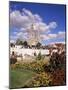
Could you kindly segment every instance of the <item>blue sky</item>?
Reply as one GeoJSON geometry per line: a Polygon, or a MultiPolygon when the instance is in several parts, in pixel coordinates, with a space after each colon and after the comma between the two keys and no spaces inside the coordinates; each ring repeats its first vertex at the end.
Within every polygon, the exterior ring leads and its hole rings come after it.
{"type": "Polygon", "coordinates": [[[65,42],[65,34],[66,30],[65,19],[66,14],[65,11],[66,8],[65,5],[48,4],[46,4],[32,3],[22,2],[11,2],[9,3],[10,5],[9,9],[10,13],[9,11],[10,17],[10,39],[11,41],[15,41],[18,38],[22,36],[23,36],[22,38],[26,39],[27,35],[27,33],[23,33],[24,29],[26,32],[26,28],[25,26],[29,26],[30,24],[28,25],[28,23],[32,23],[32,20],[34,20],[37,25],[37,30],[38,28],[41,32],[42,30],[43,35],[42,33],[41,36],[42,38],[41,43],[46,44],[48,44],[56,42],[65,42]]]}

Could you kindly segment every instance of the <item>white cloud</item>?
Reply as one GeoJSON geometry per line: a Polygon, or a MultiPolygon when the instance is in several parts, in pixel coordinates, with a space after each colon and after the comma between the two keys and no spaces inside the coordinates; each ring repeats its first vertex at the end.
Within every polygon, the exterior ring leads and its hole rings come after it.
{"type": "Polygon", "coordinates": [[[27,40],[28,36],[27,32],[23,33],[22,31],[18,33],[17,34],[16,36],[21,39],[27,40]]]}
{"type": "Polygon", "coordinates": [[[21,11],[14,10],[16,11],[11,12],[10,15],[10,26],[13,27],[21,28],[22,27],[26,27],[26,24],[30,23],[29,18],[26,16],[22,16],[20,12],[21,11]]]}
{"type": "Polygon", "coordinates": [[[37,14],[34,15],[34,16],[36,20],[41,22],[42,20],[42,18],[37,14]]]}
{"type": "Polygon", "coordinates": [[[16,34],[18,35],[16,36],[20,36],[24,33],[20,32],[16,34]]]}
{"type": "Polygon", "coordinates": [[[10,40],[10,43],[15,43],[15,40],[10,40]]]}
{"type": "Polygon", "coordinates": [[[13,36],[12,34],[10,37],[10,40],[15,40],[19,37],[17,35],[13,36]]]}
{"type": "Polygon", "coordinates": [[[47,35],[52,39],[52,38],[56,38],[57,36],[57,34],[51,34],[47,35]]]}
{"type": "Polygon", "coordinates": [[[49,24],[49,28],[56,28],[57,27],[57,23],[53,21],[54,22],[50,22],[49,24]]]}
{"type": "Polygon", "coordinates": [[[14,34],[16,35],[18,32],[15,31],[14,34]]]}
{"type": "Polygon", "coordinates": [[[58,34],[58,38],[65,38],[65,32],[63,31],[59,31],[58,34]]]}
{"type": "Polygon", "coordinates": [[[65,44],[65,41],[58,41],[60,42],[55,41],[50,43],[51,44],[60,43],[65,44]]]}
{"type": "Polygon", "coordinates": [[[48,35],[41,35],[41,39],[44,40],[49,40],[50,38],[49,39],[48,35]]]}
{"type": "Polygon", "coordinates": [[[36,30],[39,29],[41,31],[46,31],[47,29],[47,31],[51,29],[56,28],[57,25],[56,22],[50,22],[47,26],[47,24],[43,22],[42,18],[37,14],[34,14],[30,11],[24,8],[22,11],[23,12],[21,12],[17,10],[11,12],[10,15],[10,26],[12,27],[16,27],[22,29],[20,28],[25,28],[26,29],[32,26],[30,25],[33,23],[35,23],[36,29],[36,30]]]}
{"type": "Polygon", "coordinates": [[[13,32],[17,35],[15,36],[11,36],[11,38],[9,39],[14,40],[21,36],[23,38],[27,38],[28,35],[26,34],[29,32],[27,32],[31,27],[32,23],[34,23],[34,28],[35,30],[39,30],[39,32],[43,32],[44,33],[45,32],[44,36],[42,33],[40,36],[42,40],[48,40],[56,38],[65,38],[65,32],[60,31],[56,34],[57,33],[51,33],[51,30],[56,28],[57,27],[57,23],[54,21],[53,21],[48,24],[43,22],[42,17],[41,19],[40,15],[36,14],[34,14],[30,11],[24,8],[23,10],[22,8],[22,12],[21,12],[17,10],[10,12],[10,27],[14,27],[19,28],[19,33],[15,32],[13,32]]]}
{"type": "Polygon", "coordinates": [[[17,35],[13,36],[11,34],[10,39],[10,43],[15,43],[16,39],[17,41],[18,36],[17,35]]]}
{"type": "Polygon", "coordinates": [[[41,38],[44,40],[48,40],[53,39],[57,37],[57,34],[50,34],[46,35],[41,35],[41,38]]]}
{"type": "Polygon", "coordinates": [[[60,31],[56,34],[51,33],[46,35],[41,35],[41,38],[44,40],[48,40],[58,38],[56,39],[65,38],[65,32],[61,31],[60,31]]]}
{"type": "Polygon", "coordinates": [[[24,17],[25,15],[29,17],[29,19],[33,20],[34,22],[34,17],[31,11],[28,10],[24,8],[23,11],[24,17]]]}

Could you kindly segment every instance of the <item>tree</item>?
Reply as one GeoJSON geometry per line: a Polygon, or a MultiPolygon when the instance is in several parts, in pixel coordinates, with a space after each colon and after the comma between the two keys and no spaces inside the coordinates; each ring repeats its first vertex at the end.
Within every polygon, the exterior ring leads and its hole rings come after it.
{"type": "Polygon", "coordinates": [[[13,51],[12,54],[10,58],[10,64],[15,64],[17,61],[17,57],[13,51]]]}
{"type": "Polygon", "coordinates": [[[61,67],[61,61],[60,63],[61,57],[58,53],[53,53],[50,59],[50,64],[53,69],[56,69],[61,67]]]}
{"type": "Polygon", "coordinates": [[[41,47],[41,43],[39,41],[36,45],[37,48],[39,49],[41,47]]]}
{"type": "Polygon", "coordinates": [[[66,57],[65,52],[60,53],[62,54],[55,53],[54,52],[50,58],[49,65],[46,66],[46,65],[43,66],[45,71],[52,72],[57,70],[55,69],[61,69],[61,68],[65,69],[66,72],[66,57]]]}
{"type": "Polygon", "coordinates": [[[41,60],[42,58],[41,52],[39,52],[36,58],[36,60],[41,60]]]}
{"type": "Polygon", "coordinates": [[[14,43],[10,43],[10,46],[13,47],[15,46],[14,43]]]}
{"type": "Polygon", "coordinates": [[[66,76],[65,71],[62,67],[62,69],[57,68],[52,74],[52,80],[51,84],[52,86],[55,85],[53,86],[57,85],[55,86],[60,85],[66,85],[66,76]]]}
{"type": "Polygon", "coordinates": [[[16,44],[17,45],[23,45],[23,41],[19,39],[17,39],[16,44]]]}
{"type": "Polygon", "coordinates": [[[29,46],[26,40],[25,42],[24,40],[23,45],[26,49],[28,46],[29,46]]]}

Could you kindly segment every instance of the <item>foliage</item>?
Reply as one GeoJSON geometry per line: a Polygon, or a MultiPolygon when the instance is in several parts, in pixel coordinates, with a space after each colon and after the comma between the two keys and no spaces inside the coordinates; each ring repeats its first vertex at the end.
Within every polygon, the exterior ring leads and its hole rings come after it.
{"type": "Polygon", "coordinates": [[[57,53],[53,53],[50,59],[50,62],[51,68],[55,69],[61,67],[61,61],[60,63],[61,56],[57,53]]]}
{"type": "Polygon", "coordinates": [[[27,41],[25,41],[24,40],[23,45],[26,49],[28,46],[28,45],[27,41]]]}
{"type": "Polygon", "coordinates": [[[32,79],[28,81],[24,84],[25,85],[21,87],[36,87],[47,86],[51,86],[58,85],[56,86],[61,85],[65,85],[66,83],[66,59],[65,52],[60,53],[62,54],[55,53],[54,52],[50,58],[49,64],[46,63],[42,55],[40,54],[38,55],[36,61],[32,62],[28,63],[30,62],[25,63],[27,62],[23,63],[25,62],[20,63],[16,63],[13,67],[13,68],[19,70],[17,69],[22,70],[26,70],[24,71],[28,70],[36,73],[36,75],[35,76],[31,78],[32,79]]]}
{"type": "Polygon", "coordinates": [[[16,40],[16,45],[23,45],[23,41],[19,39],[16,40]]]}
{"type": "Polygon", "coordinates": [[[10,64],[15,64],[17,62],[17,58],[13,50],[11,57],[10,58],[10,64]]]}
{"type": "Polygon", "coordinates": [[[11,56],[10,60],[10,64],[15,64],[17,62],[17,58],[16,57],[12,58],[11,56]]]}
{"type": "Polygon", "coordinates": [[[66,69],[66,54],[67,53],[63,52],[60,54],[61,58],[60,61],[62,66],[64,66],[62,67],[66,69]]]}
{"type": "Polygon", "coordinates": [[[44,65],[46,65],[46,62],[43,60],[39,60],[41,61],[36,61],[29,63],[30,62],[25,63],[27,62],[20,63],[16,63],[15,65],[15,68],[20,69],[31,70],[37,72],[37,73],[45,71],[44,70],[43,64],[44,65]]]}
{"type": "Polygon", "coordinates": [[[52,80],[51,78],[51,74],[45,73],[46,72],[42,72],[38,74],[35,74],[37,75],[33,78],[32,79],[30,82],[28,82],[26,86],[29,87],[38,87],[45,86],[49,86],[52,80]]]}
{"type": "Polygon", "coordinates": [[[36,52],[34,52],[34,56],[37,56],[36,52]]]}
{"type": "Polygon", "coordinates": [[[51,65],[45,65],[44,63],[43,67],[45,72],[52,72],[53,68],[51,68],[51,65]]]}
{"type": "Polygon", "coordinates": [[[65,52],[60,53],[62,54],[54,53],[53,54],[50,59],[50,64],[52,69],[56,70],[58,68],[65,68],[66,66],[66,57],[65,52]]]}
{"type": "Polygon", "coordinates": [[[41,60],[42,58],[41,52],[40,51],[36,57],[36,60],[41,60]]]}
{"type": "Polygon", "coordinates": [[[44,69],[44,71],[49,72],[51,72],[52,76],[52,80],[51,85],[53,86],[54,85],[58,85],[56,86],[61,85],[65,85],[66,83],[66,59],[65,52],[60,53],[62,54],[54,53],[53,53],[50,59],[50,64],[48,65],[43,65],[44,69]]]}
{"type": "Polygon", "coordinates": [[[14,43],[10,43],[10,46],[13,47],[15,46],[14,43]]]}
{"type": "Polygon", "coordinates": [[[56,86],[61,85],[65,85],[66,83],[66,79],[65,70],[63,69],[55,69],[57,70],[53,72],[52,75],[52,80],[51,84],[56,86]]]}
{"type": "Polygon", "coordinates": [[[39,41],[36,45],[36,46],[39,50],[41,46],[41,43],[39,41]]]}

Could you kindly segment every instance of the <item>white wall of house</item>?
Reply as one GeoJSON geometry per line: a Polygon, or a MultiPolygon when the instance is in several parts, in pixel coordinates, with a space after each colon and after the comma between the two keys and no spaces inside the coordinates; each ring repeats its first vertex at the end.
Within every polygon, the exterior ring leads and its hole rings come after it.
{"type": "Polygon", "coordinates": [[[34,56],[34,52],[35,54],[36,52],[37,56],[40,51],[42,55],[48,55],[49,54],[49,50],[47,49],[42,50],[44,49],[32,49],[26,48],[22,48],[18,47],[20,48],[16,47],[18,48],[15,47],[11,48],[10,49],[10,53],[11,55],[13,51],[14,51],[16,55],[22,55],[24,59],[26,54],[32,56],[34,56]]]}
{"type": "Polygon", "coordinates": [[[22,48],[22,45],[15,45],[15,48],[19,49],[22,48]]]}

